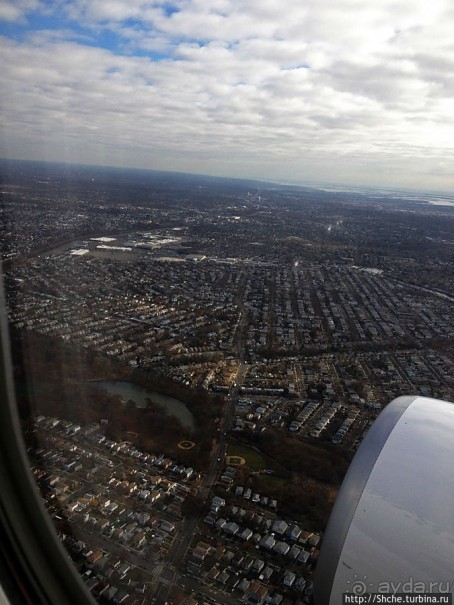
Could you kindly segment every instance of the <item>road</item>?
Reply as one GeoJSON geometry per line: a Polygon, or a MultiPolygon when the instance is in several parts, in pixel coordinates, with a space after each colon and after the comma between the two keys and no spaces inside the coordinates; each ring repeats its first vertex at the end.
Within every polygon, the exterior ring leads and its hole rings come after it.
{"type": "MultiPolygon", "coordinates": [[[[232,387],[226,401],[224,417],[220,425],[219,439],[214,451],[206,474],[198,491],[198,496],[204,500],[208,499],[210,491],[223,467],[227,447],[226,438],[232,427],[235,409],[239,399],[241,385],[247,373],[247,365],[244,360],[243,338],[244,330],[243,324],[245,320],[243,317],[239,330],[240,337],[237,344],[239,363],[232,387]]],[[[178,539],[174,540],[168,554],[164,565],[166,573],[166,581],[161,580],[164,572],[161,573],[160,580],[155,590],[153,600],[156,605],[163,605],[167,602],[170,589],[175,584],[181,587],[181,577],[178,571],[181,567],[199,521],[201,517],[186,517],[183,521],[178,539]]],[[[209,589],[204,589],[199,582],[194,584],[194,589],[204,592],[207,596],[211,593],[209,589]]],[[[227,603],[227,596],[222,600],[227,603]]],[[[186,579],[187,583],[195,581],[186,579]]]]}

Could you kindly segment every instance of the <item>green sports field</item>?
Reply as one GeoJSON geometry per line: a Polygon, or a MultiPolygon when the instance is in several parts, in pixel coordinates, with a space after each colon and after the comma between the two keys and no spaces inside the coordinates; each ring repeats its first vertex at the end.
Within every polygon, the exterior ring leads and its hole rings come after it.
{"type": "Polygon", "coordinates": [[[260,453],[253,449],[242,445],[233,444],[228,446],[227,451],[227,456],[235,456],[244,458],[246,461],[246,466],[254,470],[261,470],[268,467],[265,459],[260,453]]]}

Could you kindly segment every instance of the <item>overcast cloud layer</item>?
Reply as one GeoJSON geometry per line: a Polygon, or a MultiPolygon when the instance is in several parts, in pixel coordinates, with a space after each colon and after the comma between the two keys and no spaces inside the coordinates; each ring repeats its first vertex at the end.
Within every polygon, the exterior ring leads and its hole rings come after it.
{"type": "Polygon", "coordinates": [[[1,56],[1,156],[127,166],[298,182],[331,182],[444,190],[454,191],[454,3],[450,0],[190,0],[165,1],[135,0],[4,0],[0,5],[1,56]]]}

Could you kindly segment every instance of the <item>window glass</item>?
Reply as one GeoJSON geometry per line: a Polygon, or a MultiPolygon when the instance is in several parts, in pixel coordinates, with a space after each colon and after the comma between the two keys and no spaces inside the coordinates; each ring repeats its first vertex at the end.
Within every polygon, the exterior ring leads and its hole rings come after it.
{"type": "Polygon", "coordinates": [[[60,537],[89,590],[100,603],[228,603],[233,598],[254,604],[311,603],[314,574],[327,520],[349,463],[381,409],[396,396],[417,394],[453,401],[453,197],[451,166],[446,159],[452,149],[452,108],[442,56],[452,55],[449,7],[387,6],[341,2],[330,8],[250,2],[243,8],[228,2],[7,2],[0,12],[3,47],[0,242],[18,409],[32,473],[60,537]]]}

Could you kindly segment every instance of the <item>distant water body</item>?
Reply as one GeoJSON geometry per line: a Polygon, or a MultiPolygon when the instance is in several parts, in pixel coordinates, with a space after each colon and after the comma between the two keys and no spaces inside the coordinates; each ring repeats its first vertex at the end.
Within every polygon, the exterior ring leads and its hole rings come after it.
{"type": "Polygon", "coordinates": [[[147,408],[147,398],[164,407],[169,415],[173,415],[179,419],[184,427],[193,431],[195,427],[194,417],[185,404],[181,401],[154,391],[152,391],[134,383],[126,381],[94,381],[95,385],[112,394],[120,396],[125,401],[132,400],[138,408],[147,408]]]}

